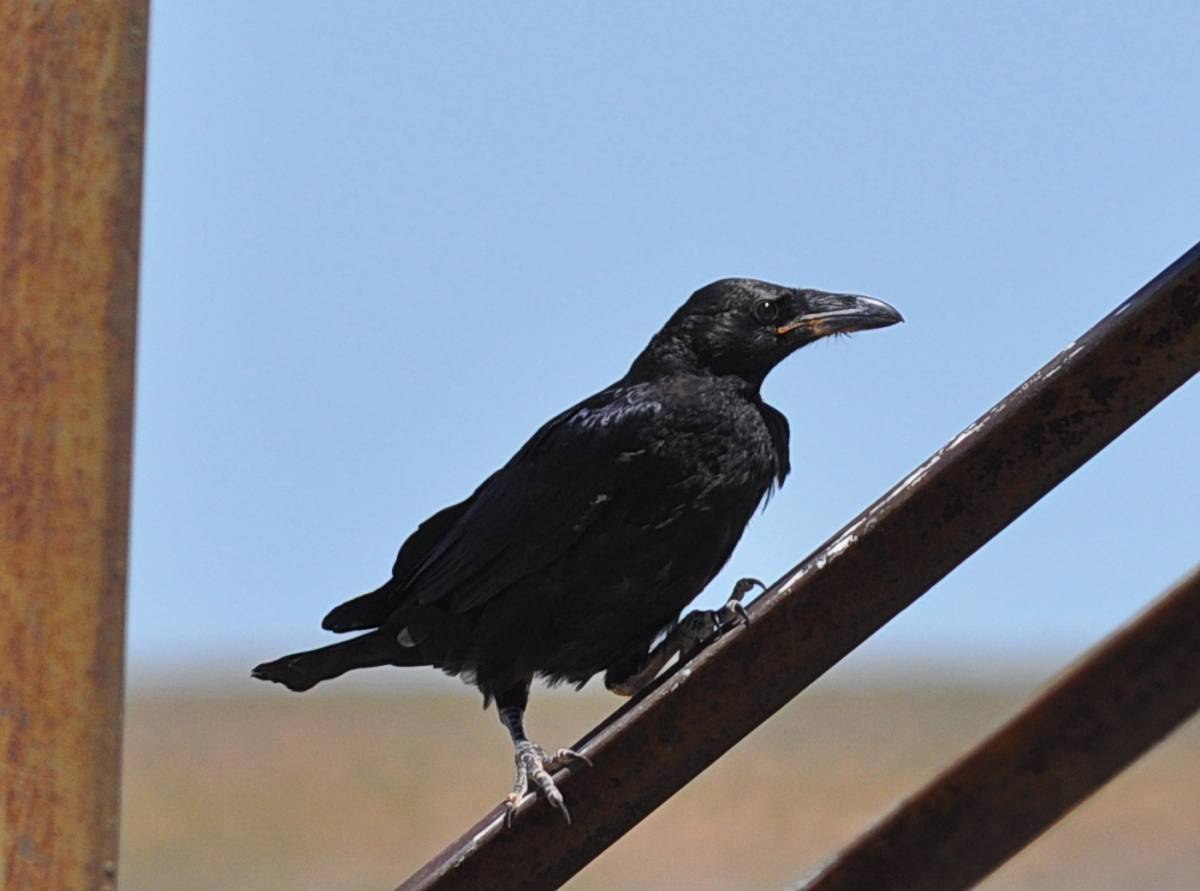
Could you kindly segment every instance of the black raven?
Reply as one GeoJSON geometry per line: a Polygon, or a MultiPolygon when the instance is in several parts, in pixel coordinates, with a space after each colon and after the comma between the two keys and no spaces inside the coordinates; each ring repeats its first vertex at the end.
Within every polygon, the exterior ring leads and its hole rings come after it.
{"type": "Polygon", "coordinates": [[[629,696],[650,681],[677,652],[684,657],[744,615],[739,601],[752,582],[744,580],[721,610],[680,613],[725,565],[756,507],[789,473],[789,428],[785,416],[762,400],[759,389],[768,371],[793,351],[826,335],[890,326],[903,320],[895,308],[872,298],[785,287],[749,279],[725,279],[700,289],[668,320],[620,380],[551,419],[467,499],[433,514],[402,544],[388,582],[331,610],[321,627],[334,632],[367,631],[353,639],[258,665],[252,675],[300,691],[353,669],[382,665],[434,666],[478,686],[487,704],[493,699],[514,743],[517,774],[508,814],[533,784],[570,821],[550,772],[580,754],[564,749],[551,756],[525,736],[523,719],[532,677],[580,685],[603,670],[607,688],[629,696]]]}

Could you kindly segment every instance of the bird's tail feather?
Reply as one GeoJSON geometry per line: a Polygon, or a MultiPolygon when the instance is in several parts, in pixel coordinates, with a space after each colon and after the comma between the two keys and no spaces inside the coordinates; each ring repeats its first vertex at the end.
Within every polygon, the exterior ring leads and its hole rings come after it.
{"type": "Polygon", "coordinates": [[[378,589],[358,596],[335,607],[322,619],[322,628],[326,630],[341,633],[378,627],[386,621],[391,611],[390,593],[391,583],[389,582],[378,589]]]}
{"type": "Polygon", "coordinates": [[[355,638],[317,649],[291,654],[257,666],[252,671],[252,677],[279,683],[294,691],[308,690],[319,682],[337,677],[353,669],[387,665],[419,665],[428,663],[414,648],[401,647],[394,638],[378,630],[355,638]]]}

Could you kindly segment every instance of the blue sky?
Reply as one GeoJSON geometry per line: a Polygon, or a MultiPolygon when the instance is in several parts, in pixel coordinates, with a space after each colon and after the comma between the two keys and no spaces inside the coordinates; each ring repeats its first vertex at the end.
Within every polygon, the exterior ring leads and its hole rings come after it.
{"type": "MultiPolygon", "coordinates": [[[[466,495],[547,417],[615,379],[675,307],[702,283],[732,274],[872,295],[900,307],[909,324],[803,349],[769,378],[763,393],[792,420],[794,477],[748,530],[728,569],[698,603],[719,603],[739,575],[776,578],[1200,237],[1200,125],[1194,112],[1200,7],[1193,3],[954,3],[470,4],[158,2],[152,22],[129,638],[132,678],[179,665],[208,665],[215,678],[244,679],[253,660],[327,641],[317,624],[328,607],[385,580],[398,544],[427,514],[466,495]]],[[[1199,386],[1193,381],[865,645],[864,657],[1063,658],[1116,625],[1200,558],[1199,386]]]]}

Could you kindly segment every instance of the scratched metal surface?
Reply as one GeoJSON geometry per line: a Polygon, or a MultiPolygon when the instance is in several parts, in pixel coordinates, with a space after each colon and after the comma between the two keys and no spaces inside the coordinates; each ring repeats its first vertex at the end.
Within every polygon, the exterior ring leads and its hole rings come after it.
{"type": "Polygon", "coordinates": [[[603,723],[576,746],[594,759],[596,767],[563,771],[558,778],[576,822],[568,829],[545,804],[528,799],[521,805],[513,831],[505,831],[499,806],[402,885],[400,891],[459,889],[534,889],[558,887],[704,769],[1046,494],[1200,369],[1200,248],[1198,244],[936,453],[751,605],[752,626],[730,633],[603,723]]]}
{"type": "Polygon", "coordinates": [[[115,886],[129,481],[147,11],[145,2],[100,2],[0,3],[0,324],[0,712],[0,884],[6,889],[101,889],[115,886]]]}

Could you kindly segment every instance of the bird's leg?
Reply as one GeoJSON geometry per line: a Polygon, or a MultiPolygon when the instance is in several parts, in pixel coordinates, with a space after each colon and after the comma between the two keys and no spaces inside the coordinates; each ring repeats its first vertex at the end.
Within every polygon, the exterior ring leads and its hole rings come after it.
{"type": "Polygon", "coordinates": [[[755,587],[766,588],[760,580],[744,577],[736,583],[728,601],[717,610],[694,610],[682,618],[653,650],[628,673],[611,669],[606,675],[605,681],[608,688],[619,695],[632,696],[654,680],[670,660],[678,653],[680,661],[685,661],[725,631],[739,624],[749,625],[749,615],[741,602],[745,595],[755,587]]]}
{"type": "Polygon", "coordinates": [[[515,685],[496,697],[499,718],[511,735],[515,751],[516,778],[511,792],[506,799],[505,826],[511,828],[516,807],[530,790],[530,782],[562,816],[569,826],[571,819],[561,793],[550,775],[572,761],[580,761],[591,767],[592,760],[572,749],[562,748],[550,757],[541,746],[527,739],[523,724],[524,711],[528,701],[530,682],[526,680],[515,685]]]}

